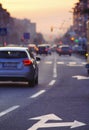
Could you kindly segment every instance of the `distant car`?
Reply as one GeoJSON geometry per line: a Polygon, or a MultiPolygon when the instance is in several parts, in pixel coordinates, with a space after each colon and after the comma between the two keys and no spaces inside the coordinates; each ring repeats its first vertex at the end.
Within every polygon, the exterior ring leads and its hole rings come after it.
{"type": "MultiPolygon", "coordinates": [[[[29,48],[21,47],[0,47],[0,81],[21,81],[28,82],[29,87],[30,86],[35,86],[33,85],[38,84],[38,66],[36,61],[36,57],[35,59],[33,55],[28,49],[29,48]]],[[[38,60],[40,60],[40,58],[37,59],[38,60]]]]}
{"type": "Polygon", "coordinates": [[[51,49],[49,44],[42,44],[38,45],[38,54],[42,55],[40,54],[46,54],[46,55],[50,54],[51,56],[51,49]]]}
{"type": "Polygon", "coordinates": [[[72,52],[72,50],[70,46],[68,45],[62,45],[57,47],[57,52],[60,56],[63,55],[67,55],[71,56],[72,52]]]}
{"type": "Polygon", "coordinates": [[[32,52],[37,54],[38,52],[38,47],[34,44],[28,44],[28,49],[32,52]]]}
{"type": "Polygon", "coordinates": [[[81,46],[80,45],[76,45],[72,47],[73,53],[76,53],[84,55],[86,54],[86,50],[81,46]]]}

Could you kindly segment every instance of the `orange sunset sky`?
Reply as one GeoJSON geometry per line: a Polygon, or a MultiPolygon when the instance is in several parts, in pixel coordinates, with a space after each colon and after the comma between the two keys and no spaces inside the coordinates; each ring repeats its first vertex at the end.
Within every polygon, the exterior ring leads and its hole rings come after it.
{"type": "Polygon", "coordinates": [[[72,13],[69,12],[73,10],[72,9],[75,5],[76,2],[78,2],[78,0],[0,0],[1,5],[2,3],[3,8],[7,9],[8,13],[9,11],[12,17],[20,18],[21,19],[26,18],[31,20],[31,22],[35,22],[37,25],[37,32],[40,32],[44,34],[49,33],[50,33],[50,27],[53,26],[55,27],[54,32],[55,33],[60,33],[59,30],[56,29],[59,28],[63,25],[66,29],[71,23],[72,25],[72,13]]]}

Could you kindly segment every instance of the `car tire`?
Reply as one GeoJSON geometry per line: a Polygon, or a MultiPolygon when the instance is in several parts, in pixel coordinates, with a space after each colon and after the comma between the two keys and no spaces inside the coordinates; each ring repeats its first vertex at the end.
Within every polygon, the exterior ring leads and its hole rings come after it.
{"type": "Polygon", "coordinates": [[[34,87],[35,85],[35,80],[34,79],[29,81],[28,82],[28,86],[30,87],[34,87]]]}
{"type": "Polygon", "coordinates": [[[35,80],[35,84],[38,85],[38,75],[35,80]]]}
{"type": "Polygon", "coordinates": [[[89,76],[89,68],[87,71],[87,72],[89,76]]]}

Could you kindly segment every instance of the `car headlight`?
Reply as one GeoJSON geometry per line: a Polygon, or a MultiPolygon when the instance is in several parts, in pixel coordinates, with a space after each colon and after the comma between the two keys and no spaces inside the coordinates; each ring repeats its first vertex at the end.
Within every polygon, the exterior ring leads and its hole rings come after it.
{"type": "Polygon", "coordinates": [[[88,54],[88,53],[86,53],[85,55],[87,58],[88,54]]]}

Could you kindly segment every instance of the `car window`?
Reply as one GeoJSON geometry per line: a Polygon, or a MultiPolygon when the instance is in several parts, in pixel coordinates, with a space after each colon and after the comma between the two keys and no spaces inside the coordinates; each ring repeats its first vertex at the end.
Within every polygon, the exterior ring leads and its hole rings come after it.
{"type": "Polygon", "coordinates": [[[44,47],[39,47],[39,50],[44,50],[46,48],[44,47]]]}
{"type": "Polygon", "coordinates": [[[27,55],[25,51],[0,51],[0,58],[27,58],[27,55]]]}
{"type": "Polygon", "coordinates": [[[62,50],[69,50],[69,47],[62,47],[62,50]]]}

